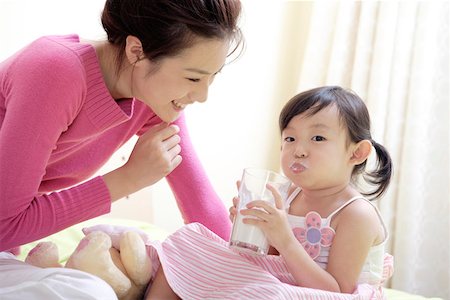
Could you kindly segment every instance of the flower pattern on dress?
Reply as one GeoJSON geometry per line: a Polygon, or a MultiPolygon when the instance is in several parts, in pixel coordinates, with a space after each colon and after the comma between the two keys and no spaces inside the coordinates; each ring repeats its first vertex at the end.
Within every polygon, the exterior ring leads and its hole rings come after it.
{"type": "Polygon", "coordinates": [[[320,215],[316,211],[312,211],[307,214],[305,218],[305,222],[306,228],[297,227],[293,228],[294,234],[299,241],[310,256],[313,260],[319,256],[322,247],[327,247],[331,246],[335,233],[334,229],[328,226],[322,227],[322,220],[320,215]]]}

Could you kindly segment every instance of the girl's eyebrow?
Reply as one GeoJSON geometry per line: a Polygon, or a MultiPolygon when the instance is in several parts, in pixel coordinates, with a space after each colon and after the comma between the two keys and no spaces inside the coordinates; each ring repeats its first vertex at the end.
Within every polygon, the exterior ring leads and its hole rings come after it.
{"type": "Polygon", "coordinates": [[[321,123],[315,123],[316,124],[312,124],[310,127],[310,128],[325,129],[330,129],[330,127],[325,124],[321,123]]]}
{"type": "MultiPolygon", "coordinates": [[[[309,128],[320,129],[329,129],[331,128],[327,125],[322,123],[317,123],[310,125],[309,128]]],[[[294,130],[296,129],[291,126],[287,126],[286,125],[285,130],[287,129],[294,130]]]]}

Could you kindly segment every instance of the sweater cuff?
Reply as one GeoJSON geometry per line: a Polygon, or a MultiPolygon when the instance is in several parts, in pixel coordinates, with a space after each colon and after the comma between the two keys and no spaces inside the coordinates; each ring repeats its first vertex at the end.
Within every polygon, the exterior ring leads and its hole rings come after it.
{"type": "Polygon", "coordinates": [[[98,176],[78,186],[77,188],[79,192],[83,197],[87,201],[83,202],[85,203],[83,215],[87,218],[85,220],[109,213],[111,209],[111,199],[109,189],[104,181],[102,176],[98,176]]]}

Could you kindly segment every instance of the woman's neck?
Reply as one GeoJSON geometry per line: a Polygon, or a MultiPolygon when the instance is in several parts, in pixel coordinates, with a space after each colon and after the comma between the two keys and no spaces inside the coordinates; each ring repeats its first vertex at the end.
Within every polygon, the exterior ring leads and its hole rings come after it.
{"type": "Polygon", "coordinates": [[[131,98],[131,94],[124,92],[129,89],[127,84],[122,82],[126,75],[125,72],[120,72],[118,75],[116,66],[117,62],[116,60],[117,54],[117,48],[112,45],[106,41],[88,41],[94,48],[98,57],[101,70],[105,83],[112,97],[115,99],[131,98]]]}

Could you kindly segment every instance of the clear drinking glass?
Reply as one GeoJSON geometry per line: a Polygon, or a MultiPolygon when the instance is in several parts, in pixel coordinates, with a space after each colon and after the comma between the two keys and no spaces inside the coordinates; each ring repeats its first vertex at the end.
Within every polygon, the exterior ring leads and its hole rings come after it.
{"type": "Polygon", "coordinates": [[[243,216],[238,212],[242,209],[245,208],[246,204],[255,200],[263,200],[274,204],[274,198],[270,190],[265,185],[269,183],[277,189],[281,195],[283,203],[286,201],[289,189],[291,183],[289,179],[279,174],[269,170],[252,168],[244,169],[239,191],[239,203],[237,209],[238,210],[234,220],[230,241],[230,247],[237,250],[262,255],[267,254],[269,249],[269,244],[262,230],[254,225],[242,223],[243,216]]]}

